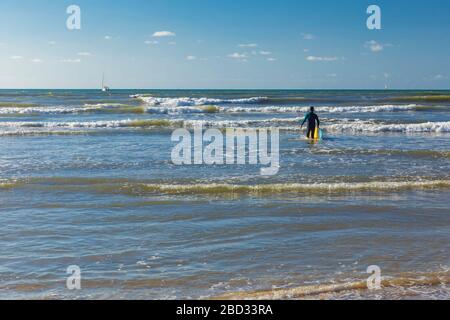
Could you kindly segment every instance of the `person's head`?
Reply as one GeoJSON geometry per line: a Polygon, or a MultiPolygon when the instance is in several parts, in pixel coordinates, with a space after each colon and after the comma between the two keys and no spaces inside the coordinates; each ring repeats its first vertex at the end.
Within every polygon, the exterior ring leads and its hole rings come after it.
{"type": "Polygon", "coordinates": [[[314,107],[310,107],[310,111],[313,112],[315,111],[315,108],[314,107]]]}

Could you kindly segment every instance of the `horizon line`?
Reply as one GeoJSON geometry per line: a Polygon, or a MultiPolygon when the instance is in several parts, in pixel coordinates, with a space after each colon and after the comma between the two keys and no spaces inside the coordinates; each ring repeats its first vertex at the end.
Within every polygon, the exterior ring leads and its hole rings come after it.
{"type": "MultiPolygon", "coordinates": [[[[387,89],[381,88],[317,88],[114,88],[109,91],[130,90],[160,90],[185,91],[189,90],[206,91],[220,90],[223,91],[227,90],[242,91],[273,91],[277,90],[294,91],[306,90],[311,91],[321,91],[325,90],[334,91],[399,91],[450,91],[450,88],[389,88],[387,89]]],[[[96,90],[101,91],[101,88],[21,88],[17,87],[15,88],[0,88],[0,90],[96,90]]]]}

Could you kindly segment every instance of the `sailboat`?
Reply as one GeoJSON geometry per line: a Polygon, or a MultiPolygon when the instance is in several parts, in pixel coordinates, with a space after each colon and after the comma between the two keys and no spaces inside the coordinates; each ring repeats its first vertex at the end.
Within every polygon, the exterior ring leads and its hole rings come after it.
{"type": "Polygon", "coordinates": [[[102,92],[109,92],[110,90],[110,88],[109,87],[104,85],[104,74],[103,72],[102,79],[102,92]]]}

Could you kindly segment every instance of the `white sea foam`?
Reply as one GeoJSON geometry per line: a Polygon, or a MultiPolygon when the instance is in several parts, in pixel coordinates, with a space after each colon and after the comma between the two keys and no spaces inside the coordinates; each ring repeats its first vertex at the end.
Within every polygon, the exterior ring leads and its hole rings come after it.
{"type": "Polygon", "coordinates": [[[335,124],[326,126],[327,131],[340,132],[369,132],[373,133],[388,132],[407,132],[411,133],[418,132],[434,132],[438,133],[443,132],[450,132],[450,122],[432,122],[420,123],[398,124],[376,124],[360,123],[356,122],[354,123],[335,124]]]}
{"type": "Polygon", "coordinates": [[[177,107],[184,106],[201,106],[213,104],[252,104],[267,100],[267,97],[256,97],[236,99],[223,99],[200,97],[202,98],[180,97],[175,98],[161,97],[157,97],[142,95],[132,95],[131,98],[139,99],[149,106],[177,107]]]}
{"type": "Polygon", "coordinates": [[[0,122],[0,127],[15,128],[109,128],[126,127],[132,123],[132,120],[119,120],[115,121],[114,120],[110,121],[98,121],[76,122],[0,122]]]}
{"type": "MultiPolygon", "coordinates": [[[[144,128],[148,127],[171,128],[177,128],[181,127],[192,128],[198,126],[217,128],[223,128],[234,127],[238,128],[257,127],[277,127],[283,130],[300,130],[300,124],[303,118],[283,118],[240,120],[198,120],[176,119],[134,119],[73,122],[0,122],[0,129],[15,128],[42,128],[53,129],[67,128],[71,129],[84,128],[144,128]]],[[[323,125],[322,128],[329,132],[366,132],[370,133],[391,132],[410,132],[437,133],[450,132],[450,122],[436,122],[395,124],[377,123],[372,120],[348,120],[344,119],[336,124],[323,125]]]]}
{"type": "MultiPolygon", "coordinates": [[[[262,107],[242,106],[225,106],[207,105],[213,103],[213,99],[206,100],[185,98],[189,100],[171,99],[160,104],[150,104],[144,107],[143,111],[152,114],[196,114],[219,113],[227,113],[231,114],[235,113],[250,114],[254,113],[267,114],[303,113],[309,112],[309,107],[267,106],[262,107]]],[[[86,104],[83,106],[52,106],[20,107],[8,107],[0,108],[0,114],[6,115],[11,114],[75,114],[107,110],[112,112],[116,109],[120,110],[121,107],[131,107],[127,105],[118,103],[100,103],[98,104],[86,104]]],[[[417,105],[381,105],[377,106],[328,106],[316,107],[317,112],[322,113],[369,113],[382,112],[411,111],[417,109],[417,105]]],[[[239,100],[221,100],[231,104],[248,103],[252,103],[250,99],[245,99],[246,102],[240,102],[244,99],[238,99],[239,100]]],[[[221,102],[215,101],[216,104],[221,102]]]]}
{"type": "MultiPolygon", "coordinates": [[[[181,114],[200,113],[206,113],[208,112],[204,109],[196,107],[146,107],[145,110],[147,113],[154,114],[181,114]]],[[[220,109],[215,109],[218,110],[220,109]]]]}
{"type": "Polygon", "coordinates": [[[292,119],[273,119],[251,120],[197,120],[175,119],[146,119],[132,120],[134,119],[118,120],[92,121],[78,122],[35,122],[31,121],[17,122],[0,122],[0,127],[13,128],[109,128],[132,127],[148,127],[154,126],[165,127],[192,127],[199,126],[220,128],[231,127],[259,126],[286,123],[297,123],[303,119],[301,118],[294,118],[292,119]]]}
{"type": "MultiPolygon", "coordinates": [[[[363,106],[321,106],[315,108],[317,112],[330,113],[367,113],[382,112],[405,111],[414,110],[418,105],[410,104],[412,105],[385,105],[363,106]]],[[[311,107],[287,107],[270,106],[266,107],[262,107],[258,108],[252,107],[239,107],[223,108],[219,109],[223,112],[236,113],[244,113],[248,112],[253,113],[289,113],[308,112],[311,107]]]]}
{"type": "Polygon", "coordinates": [[[23,115],[30,114],[74,114],[79,113],[85,111],[85,108],[80,107],[76,107],[52,106],[47,107],[41,106],[43,107],[30,107],[22,108],[12,107],[0,108],[0,114],[6,115],[11,114],[25,114],[23,115]]]}
{"type": "MultiPolygon", "coordinates": [[[[213,112],[222,113],[264,113],[268,114],[287,113],[305,113],[309,111],[310,107],[303,107],[295,106],[291,107],[275,106],[255,107],[245,106],[230,107],[218,106],[211,106],[211,108],[207,109],[197,106],[165,106],[161,105],[159,106],[147,107],[146,110],[148,113],[163,114],[177,114],[200,113],[209,113],[213,112]]],[[[328,106],[316,107],[316,111],[320,113],[368,113],[385,112],[408,111],[416,110],[417,105],[412,104],[410,105],[387,105],[365,106],[328,106]]]]}
{"type": "Polygon", "coordinates": [[[91,108],[113,108],[118,107],[127,106],[126,104],[118,103],[98,103],[96,104],[85,104],[84,107],[91,108]]]}
{"type": "Polygon", "coordinates": [[[307,184],[297,183],[275,184],[242,185],[224,184],[192,184],[188,185],[170,184],[143,184],[140,186],[129,186],[134,190],[140,192],[156,192],[170,194],[181,194],[185,193],[204,194],[236,194],[259,193],[274,194],[290,192],[295,193],[347,192],[364,191],[375,191],[404,190],[415,189],[446,188],[450,188],[450,180],[420,180],[416,181],[379,181],[359,182],[337,183],[325,183],[307,184]]]}
{"type": "Polygon", "coordinates": [[[283,124],[295,124],[299,125],[303,118],[274,118],[270,119],[265,119],[243,120],[184,120],[183,123],[185,127],[193,127],[201,125],[205,127],[223,128],[232,127],[246,127],[255,126],[259,127],[266,126],[271,126],[283,124]]]}
{"type": "Polygon", "coordinates": [[[83,106],[44,106],[22,107],[6,107],[0,108],[0,114],[8,115],[9,114],[66,114],[77,114],[86,112],[90,112],[98,110],[119,108],[127,105],[118,103],[101,103],[99,104],[86,104],[83,106]]]}

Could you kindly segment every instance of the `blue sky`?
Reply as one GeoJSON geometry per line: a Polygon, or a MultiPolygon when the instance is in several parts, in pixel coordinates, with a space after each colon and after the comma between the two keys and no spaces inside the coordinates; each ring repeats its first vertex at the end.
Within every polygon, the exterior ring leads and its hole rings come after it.
{"type": "Polygon", "coordinates": [[[0,5],[0,88],[98,88],[101,84],[102,72],[106,74],[107,83],[113,88],[255,88],[319,89],[326,88],[388,88],[414,89],[421,88],[450,89],[450,19],[450,2],[445,0],[417,1],[398,0],[384,1],[344,0],[340,1],[258,0],[231,1],[227,0],[74,0],[70,1],[38,0],[1,0],[0,5]],[[372,4],[380,5],[382,12],[382,30],[368,30],[366,26],[366,8],[372,4]],[[81,8],[81,30],[70,31],[66,27],[66,8],[74,3],[81,8]]]}

